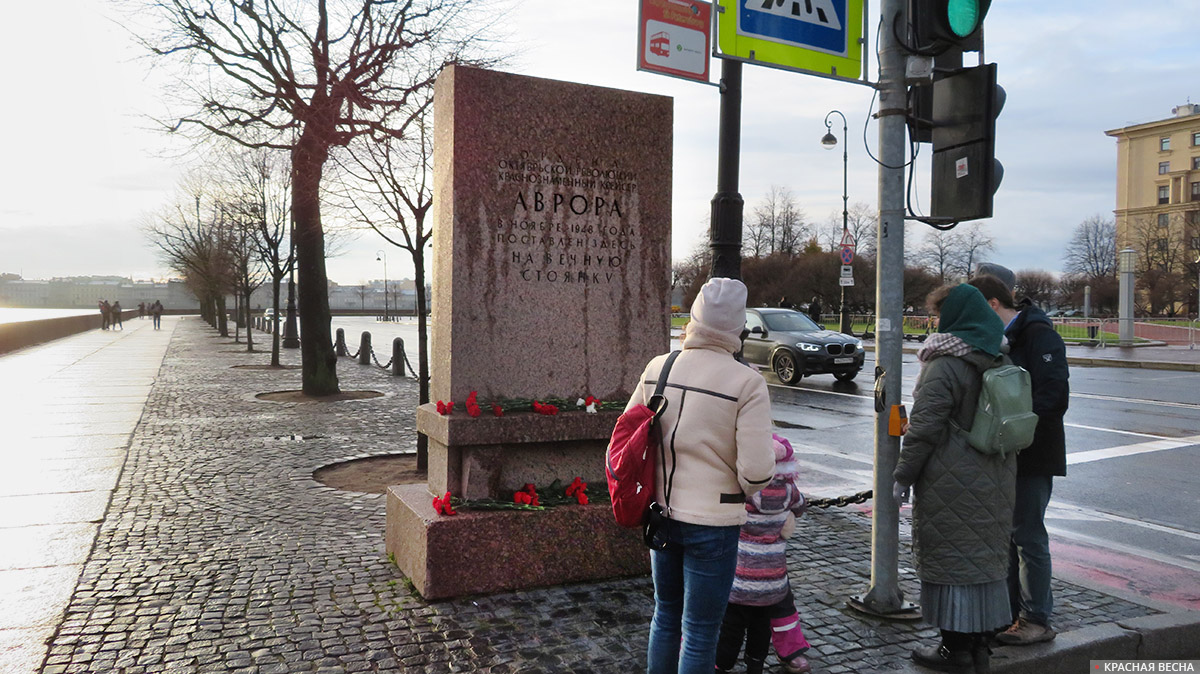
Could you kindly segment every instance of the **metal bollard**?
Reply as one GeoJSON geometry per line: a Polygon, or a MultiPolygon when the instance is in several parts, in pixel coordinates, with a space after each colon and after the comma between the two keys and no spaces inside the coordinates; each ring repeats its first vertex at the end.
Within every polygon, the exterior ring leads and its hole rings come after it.
{"type": "Polygon", "coordinates": [[[335,345],[337,357],[344,357],[348,356],[345,343],[345,336],[343,328],[337,328],[336,330],[335,345]]]}
{"type": "Polygon", "coordinates": [[[404,365],[404,343],[402,338],[397,337],[393,339],[392,358],[392,374],[395,376],[404,376],[405,372],[404,365]]]}
{"type": "Polygon", "coordinates": [[[371,353],[372,349],[371,344],[371,336],[368,331],[364,331],[361,336],[360,344],[360,348],[358,356],[358,362],[362,365],[371,365],[371,353]]]}

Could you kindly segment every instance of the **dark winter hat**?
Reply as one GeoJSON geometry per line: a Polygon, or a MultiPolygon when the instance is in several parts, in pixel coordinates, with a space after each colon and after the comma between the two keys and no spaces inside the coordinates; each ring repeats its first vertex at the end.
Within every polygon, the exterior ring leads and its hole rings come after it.
{"type": "Polygon", "coordinates": [[[1012,292],[1015,286],[1015,274],[1009,269],[999,264],[987,262],[976,265],[976,273],[982,275],[991,275],[998,279],[1012,292]]]}

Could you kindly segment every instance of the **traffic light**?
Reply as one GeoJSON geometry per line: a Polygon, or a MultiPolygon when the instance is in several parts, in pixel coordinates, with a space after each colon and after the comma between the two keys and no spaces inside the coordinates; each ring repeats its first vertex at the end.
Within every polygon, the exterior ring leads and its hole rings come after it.
{"type": "Polygon", "coordinates": [[[982,44],[981,26],[992,0],[909,0],[909,19],[915,39],[912,47],[919,50],[937,53],[953,47],[961,51],[980,51],[982,44]]]}
{"type": "Polygon", "coordinates": [[[932,87],[932,114],[930,119],[933,153],[931,174],[932,188],[931,217],[943,221],[963,221],[992,217],[993,197],[1003,177],[1003,167],[995,158],[995,121],[1004,104],[1005,92],[996,82],[996,64],[985,64],[976,67],[963,68],[934,80],[932,87]]]}

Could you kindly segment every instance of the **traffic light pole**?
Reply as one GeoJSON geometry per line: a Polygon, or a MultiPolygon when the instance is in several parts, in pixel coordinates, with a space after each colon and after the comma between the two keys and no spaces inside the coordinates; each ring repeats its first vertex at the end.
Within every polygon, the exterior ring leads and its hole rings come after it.
{"type": "Polygon", "coordinates": [[[880,31],[879,136],[879,203],[876,299],[876,415],[874,473],[874,508],[872,516],[872,563],[871,584],[865,595],[850,599],[851,607],[873,614],[901,617],[912,608],[904,604],[898,581],[899,510],[892,493],[893,477],[900,449],[900,437],[889,434],[889,420],[892,407],[901,403],[903,328],[902,323],[904,255],[904,169],[906,150],[906,103],[905,60],[892,27],[905,26],[906,0],[883,0],[881,10],[885,27],[880,31]]]}
{"type": "Polygon", "coordinates": [[[742,216],[743,200],[738,190],[739,171],[742,76],[742,62],[724,58],[722,62],[718,157],[717,191],[711,202],[710,246],[712,253],[710,277],[741,278],[742,216]]]}

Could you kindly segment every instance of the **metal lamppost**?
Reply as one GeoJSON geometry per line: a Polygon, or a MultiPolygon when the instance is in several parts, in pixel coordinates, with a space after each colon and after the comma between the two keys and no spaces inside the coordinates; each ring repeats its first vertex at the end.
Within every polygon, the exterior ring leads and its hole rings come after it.
{"type": "MultiPolygon", "coordinates": [[[[836,136],[831,132],[832,127],[831,116],[836,113],[843,120],[843,134],[842,138],[843,154],[843,242],[845,242],[848,231],[848,162],[847,123],[845,115],[837,110],[831,110],[825,117],[827,132],[821,139],[821,144],[827,149],[833,149],[838,143],[836,136]]],[[[852,334],[846,301],[846,286],[841,284],[840,289],[839,316],[840,332],[847,334],[852,334]]]]}
{"type": "Polygon", "coordinates": [[[384,268],[384,294],[385,306],[384,321],[389,322],[388,284],[387,274],[386,254],[381,250],[377,252],[377,261],[382,261],[384,268]]]}
{"type": "MultiPolygon", "coordinates": [[[[1200,255],[1198,255],[1195,261],[1197,268],[1197,317],[1196,321],[1200,324],[1200,255]]],[[[1196,345],[1196,341],[1194,337],[1190,341],[1189,348],[1194,349],[1196,345]]],[[[1197,326],[1194,326],[1191,329],[1193,336],[1197,326]]]]}
{"type": "MultiPolygon", "coordinates": [[[[295,301],[295,287],[294,270],[296,266],[294,236],[294,223],[290,223],[289,230],[289,267],[288,292],[286,310],[286,319],[283,338],[281,345],[285,348],[291,349],[300,348],[297,326],[297,315],[295,301]]],[[[278,329],[278,317],[274,318],[276,324],[273,328],[278,329]]]]}

